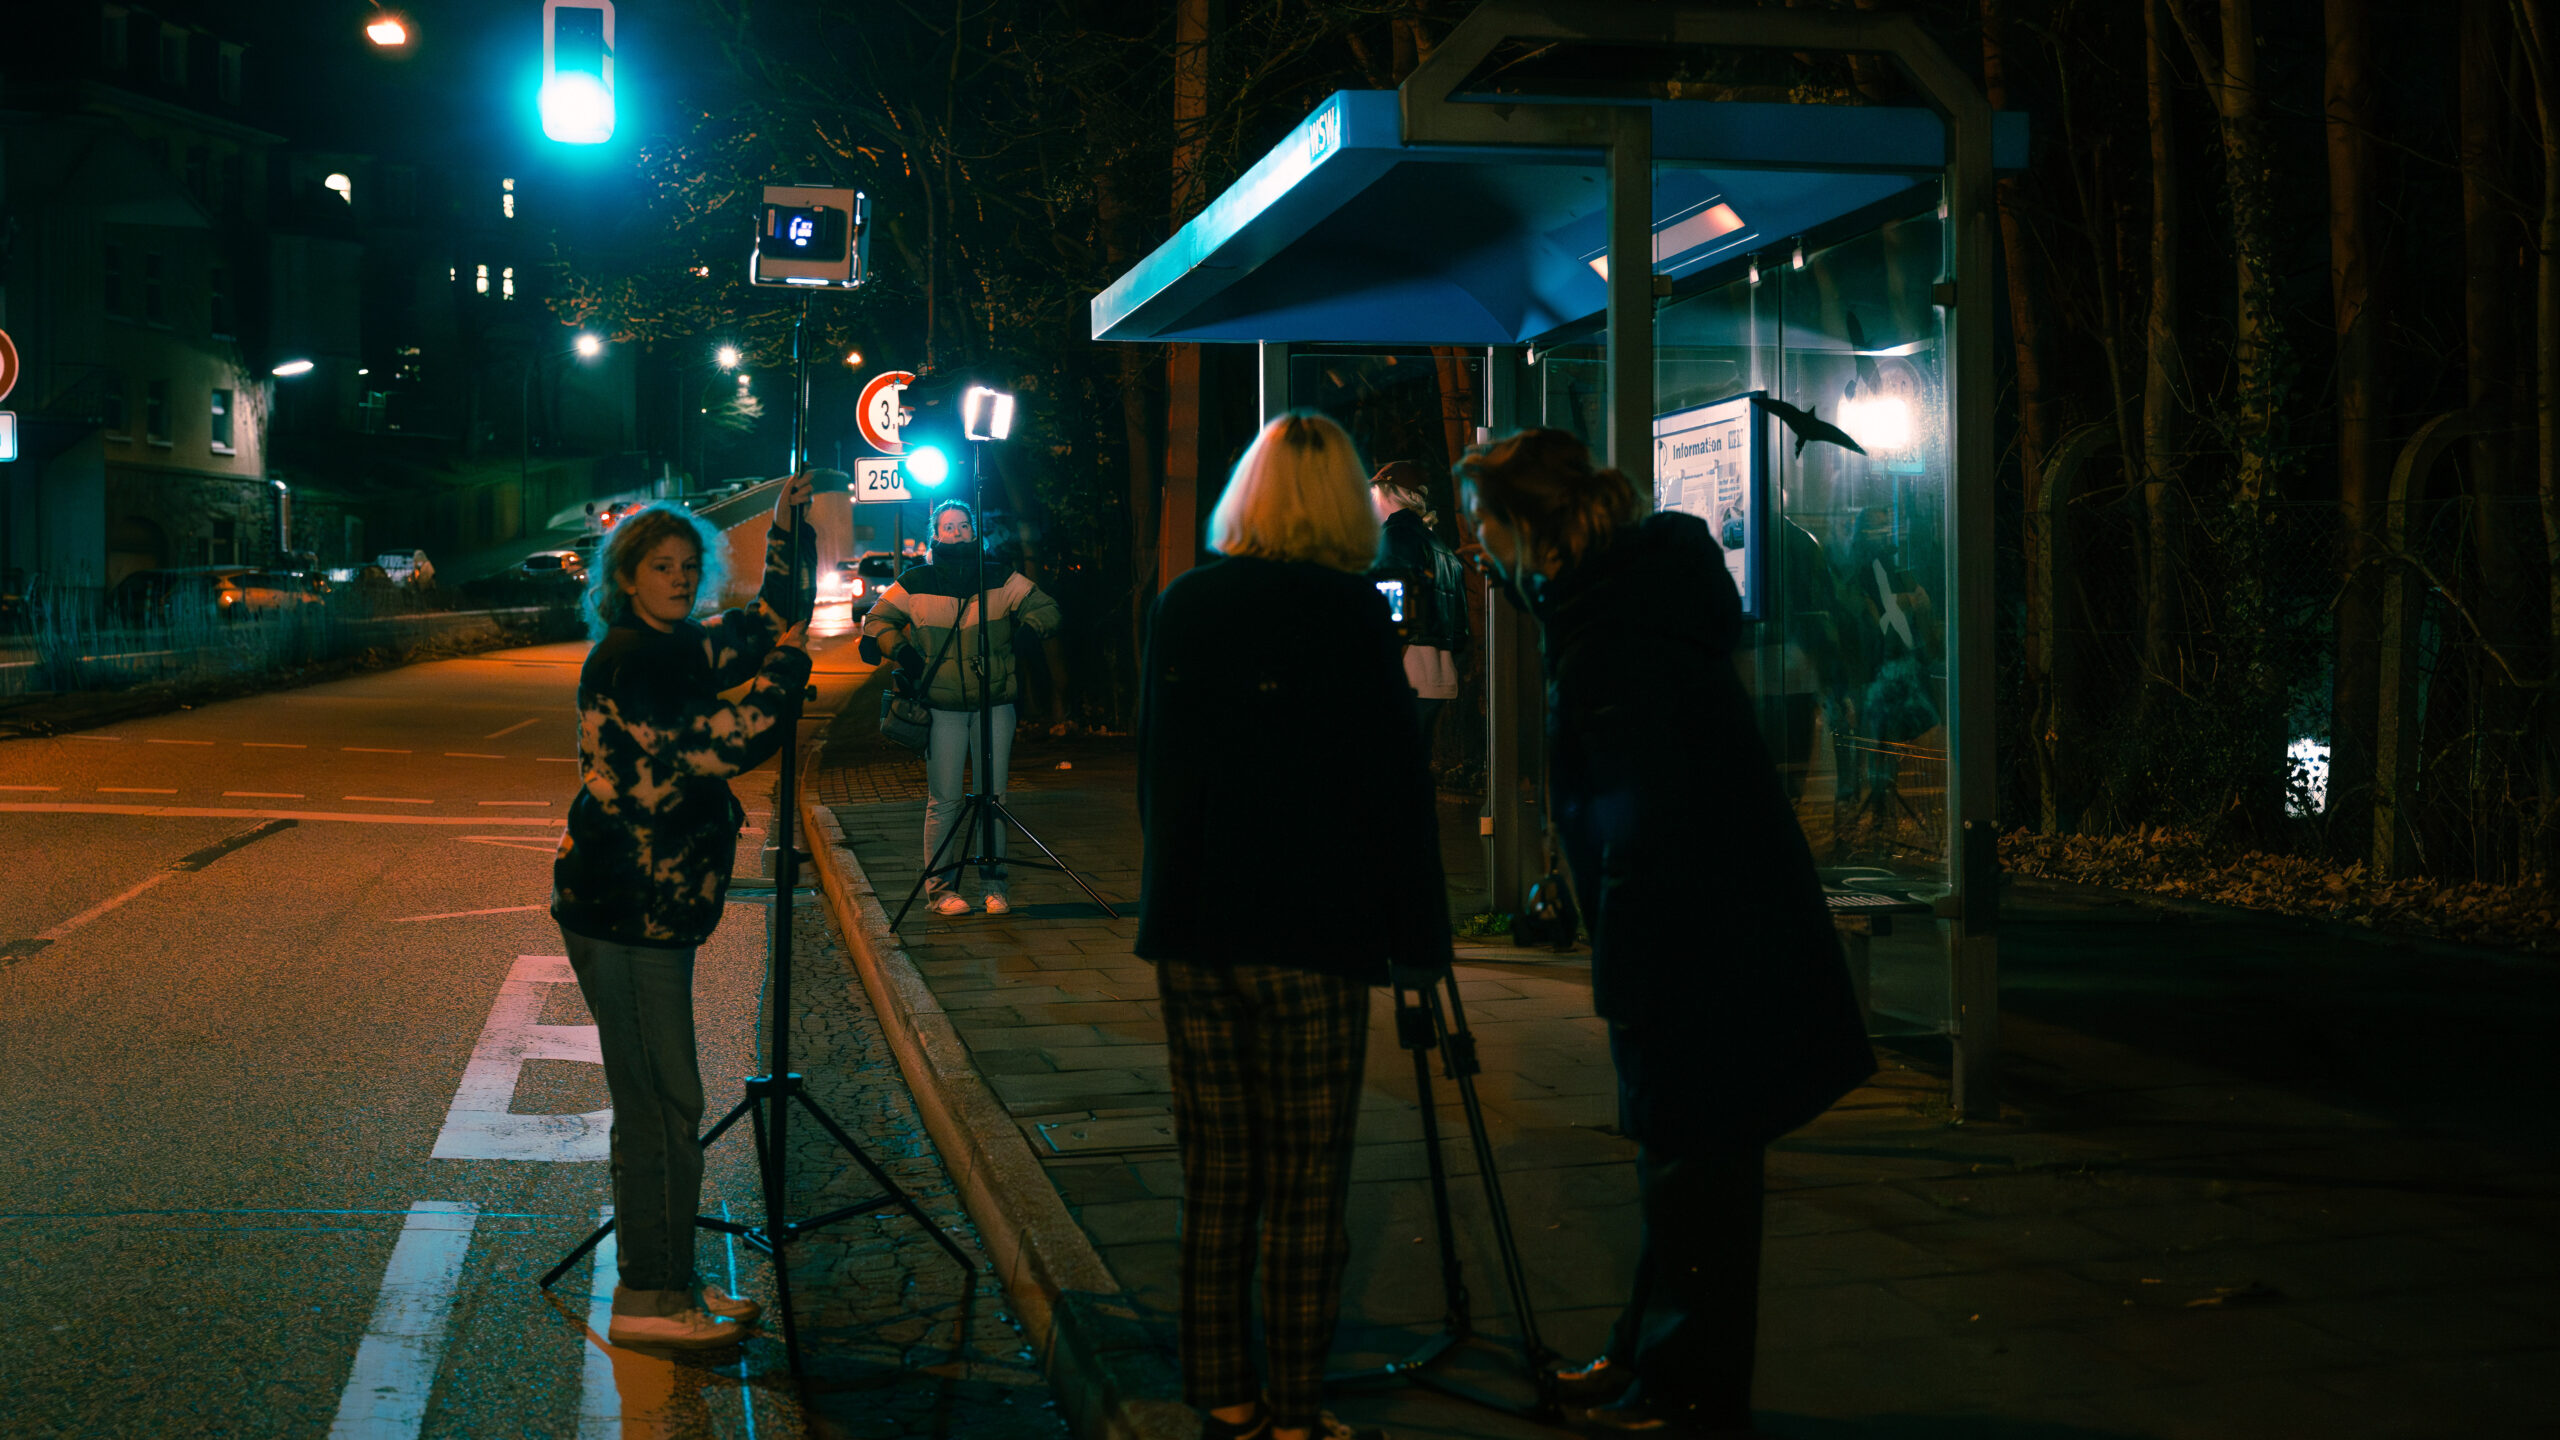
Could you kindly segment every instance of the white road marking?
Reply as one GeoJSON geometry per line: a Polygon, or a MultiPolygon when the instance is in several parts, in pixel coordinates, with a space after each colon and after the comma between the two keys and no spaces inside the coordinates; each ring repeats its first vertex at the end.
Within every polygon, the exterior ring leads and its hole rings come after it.
{"type": "Polygon", "coordinates": [[[578,763],[578,757],[537,757],[540,763],[578,763]]]}
{"type": "Polygon", "coordinates": [[[457,838],[467,843],[475,843],[507,848],[512,848],[545,854],[556,854],[559,847],[557,841],[538,837],[468,836],[457,838]]]}
{"type": "Polygon", "coordinates": [[[341,799],[348,802],[371,803],[384,803],[426,805],[434,803],[431,799],[418,798],[347,795],[341,799]]]}
{"type": "Polygon", "coordinates": [[[284,742],[241,742],[245,748],[291,748],[300,749],[309,748],[307,744],[284,742]]]}
{"type": "Polygon", "coordinates": [[[411,754],[412,750],[375,747],[340,746],[342,752],[355,753],[411,754]]]}
{"type": "MultiPolygon", "coordinates": [[[[623,1440],[621,1395],[614,1374],[616,1358],[635,1364],[646,1358],[627,1351],[617,1354],[607,1341],[611,1322],[611,1301],[618,1277],[618,1234],[608,1233],[592,1251],[588,1322],[582,1358],[581,1396],[578,1418],[578,1440],[623,1440]]],[[[612,1217],[615,1209],[609,1204],[599,1208],[599,1223],[612,1217]]]]}
{"type": "Polygon", "coordinates": [[[59,737],[61,739],[77,741],[118,742],[125,738],[121,736],[114,735],[75,734],[59,737]]]}
{"type": "Polygon", "coordinates": [[[529,905],[429,914],[406,917],[397,917],[388,923],[409,923],[486,915],[546,910],[548,905],[535,904],[529,905]]]}
{"type": "Polygon", "coordinates": [[[497,759],[502,760],[508,758],[503,755],[473,752],[444,752],[445,758],[474,758],[497,759]]]}
{"type": "Polygon", "coordinates": [[[419,1434],[445,1342],[453,1301],[480,1209],[474,1202],[415,1201],[389,1261],[373,1317],[361,1342],[330,1433],[331,1440],[412,1440],[419,1434]]]}
{"type": "Polygon", "coordinates": [[[223,791],[223,796],[227,798],[292,798],[296,799],[307,798],[303,792],[271,792],[223,791]]]}
{"type": "Polygon", "coordinates": [[[448,826],[478,825],[559,827],[563,822],[544,818],[524,818],[468,816],[445,817],[375,812],[337,812],[219,807],[62,802],[0,802],[0,813],[106,814],[156,818],[241,818],[448,826]]]}
{"type": "Polygon", "coordinates": [[[161,738],[148,738],[144,743],[170,745],[211,746],[216,742],[207,740],[161,738]]]}
{"type": "Polygon", "coordinates": [[[496,801],[484,800],[476,803],[483,807],[546,807],[552,802],[539,800],[502,800],[496,801]]]}
{"type": "Polygon", "coordinates": [[[611,1108],[580,1114],[511,1114],[510,1107],[523,1063],[534,1058],[602,1063],[597,1027],[538,1024],[551,985],[576,983],[566,956],[519,955],[490,1013],[431,1155],[435,1158],[575,1162],[608,1161],[611,1108]]]}
{"type": "Polygon", "coordinates": [[[485,736],[490,739],[499,738],[539,723],[542,717],[536,716],[521,721],[485,736]]]}
{"type": "Polygon", "coordinates": [[[173,788],[129,787],[112,786],[98,786],[97,793],[149,794],[174,794],[178,792],[173,788]]]}
{"type": "Polygon", "coordinates": [[[40,932],[37,938],[50,942],[60,940],[93,920],[131,900],[170,877],[176,871],[164,870],[155,873],[127,890],[86,910],[47,930],[40,932]]]}
{"type": "Polygon", "coordinates": [[[58,791],[59,786],[39,785],[6,785],[0,787],[0,791],[15,792],[37,792],[48,793],[58,791]]]}

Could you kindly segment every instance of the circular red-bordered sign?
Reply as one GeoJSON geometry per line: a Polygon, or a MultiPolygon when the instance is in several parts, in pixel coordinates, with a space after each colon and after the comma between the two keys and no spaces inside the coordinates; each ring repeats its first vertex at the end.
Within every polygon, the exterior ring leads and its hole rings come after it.
{"type": "Polygon", "coordinates": [[[5,331],[0,331],[0,400],[5,400],[13,388],[19,376],[19,357],[12,341],[5,331]]]}
{"type": "Polygon", "coordinates": [[[857,407],[857,425],[863,439],[885,454],[903,455],[904,443],[899,437],[902,419],[899,390],[905,386],[913,384],[916,378],[912,373],[890,370],[874,377],[861,390],[857,407]]]}

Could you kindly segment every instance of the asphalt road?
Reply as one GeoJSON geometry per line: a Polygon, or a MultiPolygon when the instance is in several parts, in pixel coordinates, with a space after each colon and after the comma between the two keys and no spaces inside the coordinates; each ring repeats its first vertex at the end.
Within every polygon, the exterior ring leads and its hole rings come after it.
{"type": "MultiPolygon", "coordinates": [[[[0,1430],[14,1436],[804,1434],[772,1345],[682,1366],[590,1344],[590,1267],[582,1264],[548,1296],[531,1282],[592,1226],[608,1197],[599,1123],[571,1118],[608,1108],[600,1068],[575,1053],[590,1023],[563,963],[561,937],[544,911],[551,851],[576,780],[573,693],[583,643],[438,662],[0,749],[0,1227],[0,1284],[11,1336],[0,1352],[0,1430]]],[[[738,899],[698,966],[698,1032],[715,1114],[758,1067],[755,1028],[769,908],[738,899]]],[[[748,1146],[715,1148],[705,1208],[756,1209],[748,1146]]],[[[771,1299],[762,1259],[706,1236],[706,1272],[771,1299]]],[[[821,715],[860,679],[848,641],[817,642],[821,715]]],[[[752,799],[746,857],[768,824],[766,800],[752,799]]]]}

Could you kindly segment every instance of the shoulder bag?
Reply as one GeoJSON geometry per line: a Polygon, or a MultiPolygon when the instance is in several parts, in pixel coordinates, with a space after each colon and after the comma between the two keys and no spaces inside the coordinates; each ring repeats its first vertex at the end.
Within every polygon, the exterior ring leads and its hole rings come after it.
{"type": "Polygon", "coordinates": [[[903,671],[893,668],[882,695],[879,731],[883,737],[920,755],[929,747],[932,711],[925,699],[933,676],[968,622],[967,607],[920,678],[910,682],[903,671]]]}

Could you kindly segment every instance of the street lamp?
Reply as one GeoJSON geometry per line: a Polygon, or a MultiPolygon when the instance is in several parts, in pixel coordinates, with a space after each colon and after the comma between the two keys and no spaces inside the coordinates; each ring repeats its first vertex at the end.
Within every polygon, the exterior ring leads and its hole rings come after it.
{"type": "Polygon", "coordinates": [[[722,370],[735,370],[741,362],[741,353],[735,346],[721,345],[715,353],[715,361],[722,370]]]}
{"type": "Polygon", "coordinates": [[[305,357],[285,361],[273,367],[271,371],[272,375],[281,378],[288,378],[310,373],[315,367],[315,362],[305,357]]]}
{"type": "MultiPolygon", "coordinates": [[[[524,367],[520,395],[519,447],[520,451],[520,487],[529,480],[529,403],[531,379],[541,355],[529,353],[524,367]]],[[[592,359],[601,354],[604,348],[604,340],[591,331],[579,334],[569,349],[551,352],[553,356],[574,355],[582,359],[592,359]]]]}
{"type": "Polygon", "coordinates": [[[397,14],[377,8],[372,19],[365,27],[366,36],[376,47],[391,48],[405,45],[409,37],[405,24],[397,14]]]}
{"type": "Polygon", "coordinates": [[[849,367],[857,368],[864,364],[862,354],[858,350],[848,351],[843,362],[849,367]]]}

